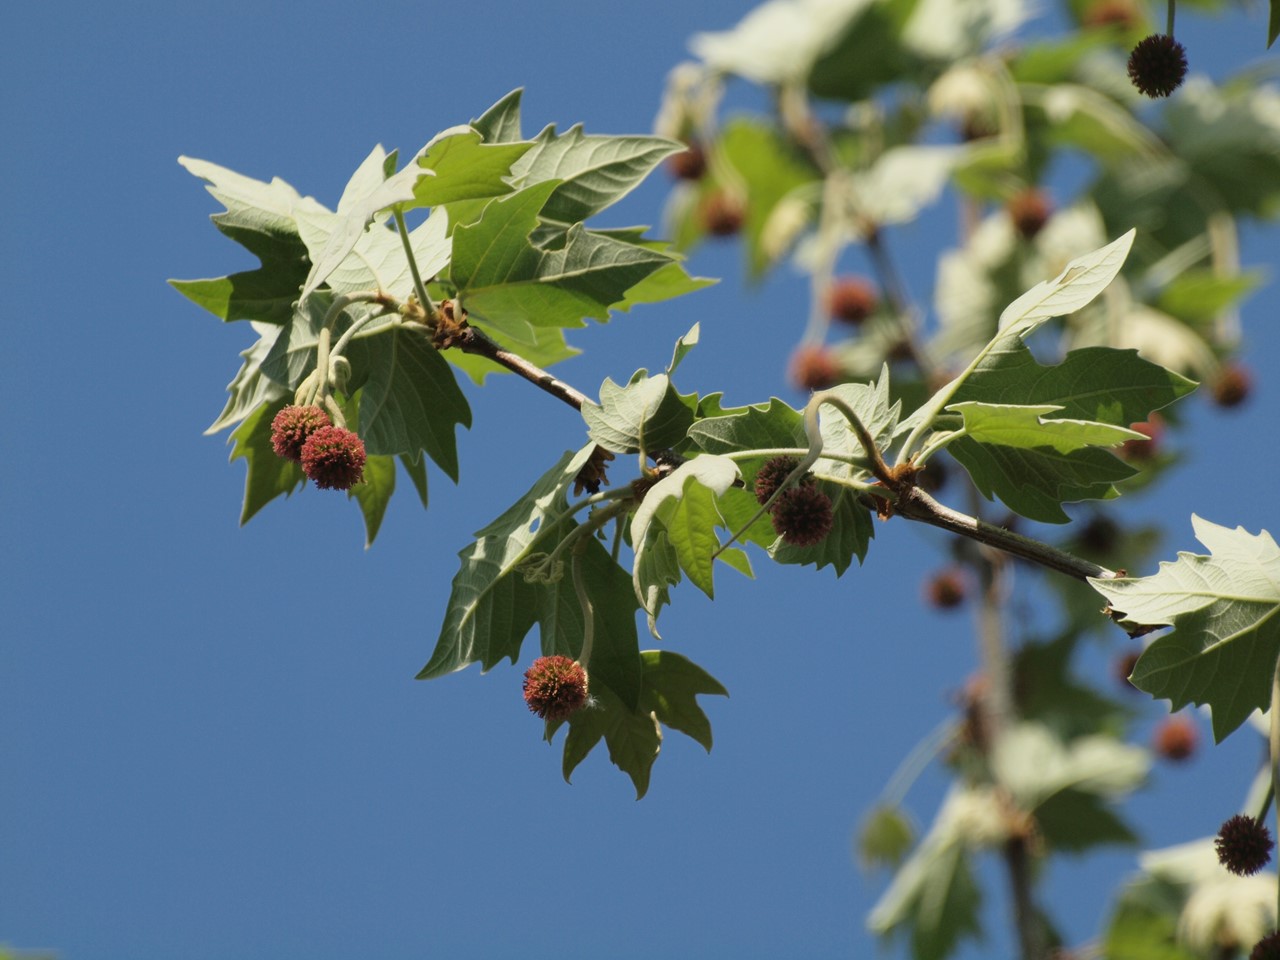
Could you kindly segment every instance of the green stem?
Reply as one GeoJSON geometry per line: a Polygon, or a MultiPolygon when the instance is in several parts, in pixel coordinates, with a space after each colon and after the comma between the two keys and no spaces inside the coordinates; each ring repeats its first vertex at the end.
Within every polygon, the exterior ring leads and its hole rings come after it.
{"type": "Polygon", "coordinates": [[[1168,0],[1167,5],[1167,13],[1166,18],[1167,22],[1166,33],[1169,37],[1174,37],[1174,28],[1176,8],[1176,0],[1168,0]]]}
{"type": "Polygon", "coordinates": [[[393,212],[398,231],[414,283],[415,292],[420,303],[427,312],[429,317],[434,318],[436,314],[436,307],[427,292],[424,284],[413,252],[409,235],[401,210],[397,206],[393,212]]]}
{"type": "Polygon", "coordinates": [[[350,342],[359,331],[363,327],[373,320],[381,317],[395,310],[389,306],[386,310],[376,313],[372,313],[353,322],[341,336],[330,352],[333,358],[342,356],[350,342]]]}
{"type": "Polygon", "coordinates": [[[575,550],[571,560],[572,579],[575,590],[584,617],[584,633],[582,646],[577,661],[584,670],[588,669],[594,638],[594,609],[586,590],[582,575],[581,548],[575,550]]]}

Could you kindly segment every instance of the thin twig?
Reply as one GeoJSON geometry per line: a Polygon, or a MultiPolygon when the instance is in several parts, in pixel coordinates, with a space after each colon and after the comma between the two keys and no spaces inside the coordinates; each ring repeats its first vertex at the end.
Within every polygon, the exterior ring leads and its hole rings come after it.
{"type": "Polygon", "coordinates": [[[474,327],[467,325],[452,333],[445,346],[456,347],[464,352],[485,357],[515,373],[577,410],[581,409],[584,403],[590,402],[588,396],[517,354],[505,349],[474,327]]]}

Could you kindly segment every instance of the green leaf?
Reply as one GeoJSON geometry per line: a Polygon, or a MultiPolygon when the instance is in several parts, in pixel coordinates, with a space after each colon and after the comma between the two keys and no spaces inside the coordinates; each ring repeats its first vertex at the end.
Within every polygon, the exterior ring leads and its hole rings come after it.
{"type": "Polygon", "coordinates": [[[1171,700],[1174,711],[1191,702],[1211,707],[1215,739],[1220,742],[1255,711],[1268,709],[1271,683],[1280,651],[1280,551],[1269,533],[1251,534],[1239,526],[1234,530],[1191,516],[1196,538],[1210,550],[1209,556],[1180,552],[1176,562],[1162,562],[1157,573],[1149,577],[1089,581],[1126,625],[1173,626],[1174,630],[1151,643],[1136,665],[1130,681],[1154,697],[1171,700]]]}
{"type": "MultiPolygon", "coordinates": [[[[639,654],[643,669],[643,683],[639,702],[633,711],[627,709],[606,689],[594,705],[571,715],[563,755],[563,774],[567,782],[574,770],[602,738],[607,742],[611,761],[631,777],[639,800],[647,792],[651,769],[660,749],[662,738],[661,724],[686,734],[710,751],[713,743],[710,722],[696,700],[697,695],[728,695],[726,689],[704,670],[683,656],[668,651],[648,650],[639,654]]],[[[548,724],[546,739],[550,740],[560,724],[548,724]]]]}
{"type": "MultiPolygon", "coordinates": [[[[831,392],[851,409],[882,451],[888,449],[898,423],[900,403],[890,403],[888,366],[884,365],[877,383],[845,383],[832,388],[831,392]]],[[[823,454],[814,465],[815,471],[845,478],[869,479],[869,471],[841,460],[827,458],[827,454],[862,457],[867,455],[845,415],[833,406],[823,406],[820,411],[819,427],[823,442],[823,454]]]]}
{"type": "Polygon", "coordinates": [[[472,121],[471,127],[481,134],[486,143],[509,143],[523,140],[521,129],[521,101],[523,88],[517,88],[503,97],[492,106],[479,118],[472,121]]]}
{"type": "Polygon", "coordinates": [[[288,322],[308,271],[307,252],[297,233],[296,214],[322,208],[310,198],[303,198],[285,182],[275,178],[270,184],[248,178],[216,164],[181,156],[178,162],[196,176],[208,181],[208,190],[227,210],[212,217],[215,227],[259,258],[260,268],[213,279],[169,282],[181,293],[225,321],[246,319],[278,324],[288,322]]]}
{"type": "Polygon", "coordinates": [[[644,563],[650,532],[664,534],[665,545],[673,550],[680,568],[709,598],[714,596],[712,555],[721,545],[715,529],[724,525],[716,501],[739,477],[738,469],[732,460],[712,455],[704,455],[686,461],[648,490],[632,518],[630,532],[635,552],[633,579],[636,596],[649,614],[651,629],[658,609],[648,604],[654,597],[655,584],[664,596],[670,572],[666,563],[658,564],[656,570],[650,570],[644,563]],[[646,582],[645,573],[658,578],[646,582]]]}
{"type": "Polygon", "coordinates": [[[428,506],[428,481],[425,463],[420,457],[416,459],[402,454],[399,459],[414,486],[425,510],[428,506]]]}
{"type": "Polygon", "coordinates": [[[1119,798],[1129,793],[1142,783],[1150,767],[1150,757],[1147,751],[1105,735],[1085,736],[1066,742],[1041,723],[1023,722],[1009,728],[995,743],[991,757],[991,769],[997,783],[1009,793],[1020,808],[1032,812],[1061,791],[1072,790],[1108,798],[1119,798]]]}
{"type": "Polygon", "coordinates": [[[214,434],[241,421],[261,404],[273,402],[286,396],[286,389],[262,373],[261,364],[268,354],[281,328],[258,321],[251,321],[255,331],[259,333],[259,339],[249,348],[240,354],[243,359],[242,366],[226,389],[230,395],[221,414],[205,431],[206,435],[214,434]]]}
{"type": "Polygon", "coordinates": [[[1127,887],[1120,896],[1104,937],[1104,955],[1110,960],[1200,960],[1200,954],[1181,946],[1178,935],[1178,919],[1186,898],[1176,885],[1166,880],[1145,876],[1127,887]]]}
{"type": "Polygon", "coordinates": [[[742,230],[751,276],[758,277],[771,266],[781,249],[772,252],[764,236],[774,208],[794,189],[820,180],[820,174],[794,144],[772,125],[758,120],[739,118],[725,124],[717,148],[741,178],[746,188],[746,215],[742,230]]]}
{"type": "MultiPolygon", "coordinates": [[[[317,346],[324,319],[332,303],[332,296],[326,291],[318,291],[298,306],[291,320],[281,327],[273,343],[259,364],[263,375],[291,390],[295,389],[315,367],[317,346]]],[[[352,365],[352,380],[348,385],[351,393],[358,389],[363,379],[362,371],[366,369],[365,350],[366,337],[354,338],[344,353],[352,365]]],[[[373,308],[364,304],[353,304],[341,312],[335,321],[332,332],[335,340],[359,317],[368,314],[373,308]]]]}
{"type": "Polygon", "coordinates": [[[1269,18],[1267,34],[1267,48],[1269,49],[1274,43],[1277,37],[1280,36],[1280,0],[1270,0],[1269,7],[1269,18]]]}
{"type": "Polygon", "coordinates": [[[1263,283],[1266,274],[1259,269],[1224,275],[1213,268],[1183,270],[1161,291],[1155,305],[1161,310],[1186,322],[1207,324],[1217,319],[1222,312],[1234,306],[1245,296],[1263,283]]]}
{"type": "Polygon", "coordinates": [[[768,403],[736,408],[726,408],[718,415],[697,420],[688,430],[688,437],[698,448],[708,453],[725,454],[754,449],[793,448],[803,451],[809,448],[801,413],[778,398],[771,398],[768,403]]]}
{"type": "Polygon", "coordinates": [[[693,413],[681,399],[665,374],[648,377],[641,370],[625,388],[606,378],[601,388],[599,404],[588,402],[582,405],[582,414],[592,440],[608,449],[618,453],[654,452],[675,446],[683,440],[693,420],[693,413]]]}
{"type": "Polygon", "coordinates": [[[1041,837],[1051,851],[1077,853],[1103,845],[1136,845],[1139,839],[1117,814],[1105,805],[1104,799],[1095,794],[1068,788],[1045,800],[1035,811],[1035,821],[1041,837]]]}
{"type": "Polygon", "coordinates": [[[538,214],[558,184],[550,180],[489,203],[478,222],[458,226],[454,232],[451,278],[473,317],[519,338],[529,326],[582,327],[584,316],[606,321],[609,307],[623,300],[628,290],[660,268],[674,262],[670,256],[586,231],[578,224],[568,229],[562,248],[552,250],[535,247],[529,239],[538,224],[538,214]]]}
{"type": "Polygon", "coordinates": [[[406,169],[417,167],[420,172],[413,187],[414,206],[434,206],[468,200],[500,196],[511,192],[510,180],[519,175],[516,168],[535,144],[528,142],[506,143],[485,143],[481,133],[467,126],[458,126],[436,135],[419,153],[406,169]]]}
{"type": "Polygon", "coordinates": [[[558,181],[542,211],[543,219],[568,226],[585,220],[607,208],[628,194],[665,158],[684,149],[684,144],[654,136],[627,136],[585,135],[581,125],[576,125],[560,136],[551,124],[540,133],[512,169],[512,174],[524,188],[548,181],[558,181]]]}
{"type": "Polygon", "coordinates": [[[986,839],[975,834],[972,823],[972,810],[978,803],[991,804],[991,798],[953,787],[928,834],[902,865],[868,917],[868,928],[883,938],[901,931],[909,935],[913,956],[919,960],[942,960],[954,950],[964,936],[981,936],[978,913],[981,901],[980,888],[976,885],[969,862],[968,848],[986,839]]]}
{"type": "Polygon", "coordinates": [[[417,676],[424,680],[459,670],[475,661],[486,671],[508,655],[514,664],[523,638],[535,622],[539,585],[526,582],[516,569],[540,541],[558,538],[568,507],[567,495],[575,477],[592,452],[590,445],[575,453],[567,452],[517,503],[475,535],[479,539],[459,552],[463,564],[454,579],[443,626],[432,657],[417,676]]]}
{"type": "Polygon", "coordinates": [[[874,809],[864,818],[859,830],[857,842],[857,856],[865,870],[883,866],[894,867],[900,865],[914,842],[915,831],[907,814],[900,807],[881,804],[874,809]]]}
{"type": "Polygon", "coordinates": [[[366,381],[363,388],[359,432],[370,454],[406,454],[415,460],[420,450],[424,450],[455,483],[459,476],[454,425],[471,426],[470,409],[448,364],[431,344],[425,331],[412,324],[398,323],[389,330],[364,339],[367,351],[366,381]]]}
{"type": "Polygon", "coordinates": [[[673,356],[665,372],[669,379],[688,353],[698,345],[700,336],[700,323],[695,322],[686,334],[677,340],[673,353],[673,356]]]}
{"type": "Polygon", "coordinates": [[[981,444],[962,436],[947,447],[947,451],[962,465],[983,495],[990,500],[997,496],[1012,510],[1029,519],[1050,523],[1067,523],[1070,519],[1061,504],[1090,499],[1106,500],[1119,496],[1114,484],[1136,475],[1136,471],[1105,450],[1090,448],[1067,454],[1060,454],[1048,448],[1026,449],[981,444]]]}
{"type": "Polygon", "coordinates": [[[1047,414],[1062,412],[1063,407],[1053,404],[1032,405],[994,404],[968,401],[949,405],[946,409],[962,414],[966,436],[979,443],[1024,448],[1047,447],[1063,454],[1093,446],[1104,447],[1116,446],[1130,439],[1143,440],[1146,435],[1124,427],[1084,420],[1047,418],[1047,414]]]}
{"type": "MultiPolygon", "coordinates": [[[[566,453],[521,500],[477,534],[478,540],[460,552],[461,567],[454,580],[443,626],[433,656],[418,675],[419,680],[438,677],[478,661],[486,671],[505,657],[517,660],[523,639],[536,621],[541,623],[543,651],[579,656],[584,635],[584,620],[567,570],[554,583],[537,582],[518,568],[538,547],[551,547],[578,526],[569,515],[567,493],[595,447],[591,444],[576,453],[566,453]]],[[[595,608],[597,639],[590,666],[592,675],[628,709],[636,704],[640,691],[640,667],[634,619],[636,605],[629,578],[594,539],[587,539],[587,554],[582,565],[586,586],[595,608]]]]}
{"type": "Polygon", "coordinates": [[[859,213],[879,225],[907,223],[915,219],[920,212],[935,202],[946,186],[953,169],[965,154],[964,147],[906,145],[888,149],[867,169],[851,176],[850,187],[859,213]]]}
{"type": "Polygon", "coordinates": [[[395,486],[395,459],[388,456],[369,456],[366,461],[362,482],[350,488],[348,497],[357,500],[363,516],[366,530],[365,549],[371,547],[380,527],[395,486]]]}
{"type": "Polygon", "coordinates": [[[285,397],[271,403],[264,403],[246,417],[240,425],[230,436],[230,442],[234,444],[230,460],[245,459],[247,468],[244,498],[240,522],[244,524],[265,505],[280,495],[288,496],[305,483],[305,476],[297,463],[278,457],[274,452],[271,442],[271,424],[274,417],[289,401],[285,397]]]}

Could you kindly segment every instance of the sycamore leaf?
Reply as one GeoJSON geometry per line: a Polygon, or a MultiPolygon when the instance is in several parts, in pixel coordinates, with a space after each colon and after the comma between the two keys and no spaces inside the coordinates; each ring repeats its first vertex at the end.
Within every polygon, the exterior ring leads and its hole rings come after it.
{"type": "Polygon", "coordinates": [[[599,404],[588,402],[583,404],[581,411],[592,440],[609,450],[619,453],[654,452],[674,446],[684,439],[694,414],[681,399],[665,374],[648,377],[640,370],[626,386],[620,386],[607,378],[602,385],[599,404]]]}
{"type": "Polygon", "coordinates": [[[473,317],[519,338],[528,326],[582,327],[584,316],[606,321],[610,307],[624,300],[627,291],[660,268],[674,262],[669,255],[589,232],[577,223],[566,232],[562,248],[546,249],[535,246],[529,238],[539,223],[539,213],[559,182],[547,181],[490,202],[477,222],[459,225],[454,231],[451,279],[473,317]]]}
{"type": "Polygon", "coordinates": [[[698,345],[700,336],[700,323],[695,322],[688,332],[676,341],[672,359],[665,372],[667,376],[671,376],[689,352],[698,345]]]}
{"type": "Polygon", "coordinates": [[[253,329],[259,334],[259,339],[250,347],[240,354],[243,359],[242,366],[226,389],[230,395],[221,414],[204,432],[208,435],[216,433],[241,421],[262,403],[269,403],[287,395],[286,389],[262,373],[261,364],[268,354],[281,328],[277,326],[252,320],[253,329]]]}
{"type": "Polygon", "coordinates": [[[234,444],[230,460],[245,459],[247,467],[244,498],[240,521],[242,526],[266,504],[280,495],[288,496],[305,483],[305,476],[297,463],[277,457],[271,445],[271,424],[274,417],[288,402],[284,397],[271,403],[264,403],[246,417],[240,425],[230,436],[229,442],[234,444]]]}
{"type": "Polygon", "coordinates": [[[579,223],[602,211],[628,194],[665,158],[684,149],[685,145],[663,138],[648,136],[586,135],[581,125],[575,125],[562,135],[557,135],[553,124],[547,127],[525,148],[527,152],[512,165],[512,175],[522,186],[527,187],[547,181],[558,181],[542,211],[542,219],[565,225],[579,223]]]}
{"type": "Polygon", "coordinates": [[[388,456],[369,456],[364,467],[363,480],[348,490],[348,498],[357,500],[363,516],[366,530],[365,549],[371,547],[380,527],[395,486],[395,458],[388,456]]]}
{"type": "Polygon", "coordinates": [[[1269,19],[1267,33],[1267,48],[1269,49],[1274,43],[1277,37],[1280,36],[1280,0],[1270,0],[1269,5],[1269,19]]]}
{"type": "MultiPolygon", "coordinates": [[[[688,438],[706,453],[727,454],[745,450],[779,448],[807,449],[808,445],[801,413],[778,398],[771,398],[768,403],[736,408],[726,408],[718,415],[697,420],[688,430],[688,438]]],[[[764,458],[754,465],[757,471],[764,458]]]]}
{"type": "Polygon", "coordinates": [[[995,404],[967,401],[950,405],[945,409],[962,414],[966,436],[979,443],[1024,448],[1048,447],[1059,453],[1066,453],[1093,446],[1116,446],[1130,439],[1144,440],[1146,435],[1128,428],[1090,421],[1052,418],[1046,416],[1064,410],[1058,405],[995,404]]]}
{"type": "Polygon", "coordinates": [[[889,148],[867,169],[853,174],[850,186],[859,214],[878,224],[906,223],[914,220],[921,211],[935,202],[948,182],[953,168],[964,154],[964,148],[955,146],[927,146],[908,145],[889,148]]]}
{"type": "MultiPolygon", "coordinates": [[[[649,615],[651,630],[658,610],[647,602],[654,598],[655,584],[663,595],[671,573],[666,564],[645,565],[649,533],[661,534],[675,556],[681,570],[709,597],[714,597],[712,554],[721,546],[715,528],[725,525],[715,502],[739,477],[738,467],[729,459],[712,455],[703,455],[686,461],[648,490],[632,518],[630,532],[635,554],[633,580],[636,596],[649,615]],[[645,575],[656,577],[646,583],[645,575]]],[[[668,556],[660,543],[664,558],[668,556]]]]}
{"type": "Polygon", "coordinates": [[[415,488],[424,509],[428,507],[428,482],[425,463],[420,457],[415,459],[405,455],[400,455],[399,459],[415,488]]]}
{"type": "Polygon", "coordinates": [[[485,143],[509,143],[523,140],[521,129],[521,101],[523,88],[516,88],[494,104],[480,117],[471,121],[471,127],[481,134],[485,143]]]}
{"type": "Polygon", "coordinates": [[[1051,851],[1066,852],[1081,852],[1102,845],[1137,845],[1138,837],[1106,802],[1105,798],[1096,794],[1073,789],[1067,789],[1054,794],[1038,806],[1035,812],[1035,821],[1040,836],[1051,851]]]}
{"type": "MultiPolygon", "coordinates": [[[[629,711],[607,690],[595,698],[598,702],[570,716],[563,756],[563,776],[568,782],[573,771],[603,737],[607,745],[611,761],[630,776],[640,799],[647,792],[651,769],[661,747],[662,724],[686,734],[710,751],[712,746],[712,735],[709,721],[696,699],[698,695],[728,695],[724,687],[704,670],[683,656],[668,651],[648,650],[640,652],[643,674],[641,694],[635,709],[629,711]]],[[[545,738],[550,741],[560,724],[548,723],[545,738]]]]}
{"type": "Polygon", "coordinates": [[[367,356],[358,431],[371,455],[405,454],[416,460],[423,449],[455,482],[459,476],[454,425],[471,426],[470,409],[449,366],[429,341],[425,331],[413,324],[397,323],[391,329],[363,339],[367,356]]]}
{"type": "Polygon", "coordinates": [[[1020,808],[1032,812],[1052,797],[1067,789],[1109,798],[1117,798],[1130,792],[1142,782],[1151,766],[1147,750],[1124,743],[1105,735],[1084,736],[1065,742],[1041,723],[1024,722],[1009,728],[992,747],[991,767],[997,783],[1007,790],[1020,808]]]}
{"type": "Polygon", "coordinates": [[[976,885],[969,862],[968,849],[986,839],[986,825],[972,822],[983,807],[989,807],[998,818],[998,806],[987,793],[953,786],[927,835],[902,865],[866,920],[869,928],[883,938],[902,931],[908,934],[916,960],[944,960],[964,936],[980,936],[979,911],[981,900],[980,888],[976,885]]]}
{"type": "Polygon", "coordinates": [[[1191,516],[1196,538],[1210,550],[1209,556],[1180,552],[1176,562],[1162,562],[1157,573],[1149,577],[1089,581],[1105,598],[1123,625],[1173,626],[1174,630],[1152,642],[1135,666],[1130,682],[1154,697],[1171,700],[1174,711],[1192,702],[1211,707],[1215,740],[1220,741],[1242,724],[1254,710],[1266,710],[1270,702],[1271,683],[1280,649],[1280,551],[1269,533],[1251,534],[1239,526],[1234,530],[1191,516]]]}
{"type": "Polygon", "coordinates": [[[568,490],[595,447],[592,443],[576,453],[567,452],[518,502],[476,534],[477,540],[459,552],[462,564],[454,580],[440,635],[431,658],[418,675],[419,680],[439,677],[478,661],[485,672],[506,656],[516,661],[523,638],[536,621],[538,598],[542,585],[526,581],[517,568],[540,542],[560,539],[568,520],[568,490]]]}
{"type": "MultiPolygon", "coordinates": [[[[831,389],[838,398],[851,408],[881,450],[888,448],[898,421],[900,402],[890,403],[888,366],[884,365],[878,382],[873,384],[853,383],[841,384],[831,389]]],[[[815,464],[815,471],[845,478],[867,478],[868,471],[841,460],[829,459],[826,454],[863,457],[867,454],[843,413],[833,406],[823,406],[820,410],[819,426],[823,442],[823,455],[815,464]]]]}
{"type": "MultiPolygon", "coordinates": [[[[570,516],[567,497],[577,475],[595,448],[592,444],[575,453],[566,453],[521,500],[477,534],[477,540],[460,552],[461,567],[454,579],[441,633],[431,658],[418,675],[419,680],[439,677],[478,661],[485,672],[505,657],[517,660],[523,640],[535,623],[540,623],[542,652],[580,656],[586,624],[568,570],[541,582],[519,567],[539,547],[551,548],[578,526],[570,516]]],[[[611,696],[627,710],[635,709],[641,690],[641,670],[635,624],[636,603],[629,578],[597,541],[588,537],[580,568],[594,609],[595,641],[590,666],[594,694],[611,696]]]]}
{"type": "MultiPolygon", "coordinates": [[[[315,366],[317,342],[333,298],[328,291],[319,291],[304,302],[300,302],[291,320],[281,327],[266,355],[259,363],[263,375],[291,390],[295,389],[315,366]]],[[[351,392],[358,388],[363,380],[359,371],[365,370],[365,344],[368,338],[358,337],[347,347],[345,354],[353,369],[353,378],[349,385],[351,392]]],[[[351,304],[335,320],[332,333],[335,339],[341,336],[356,318],[377,309],[365,304],[351,304]]]]}
{"type": "Polygon", "coordinates": [[[1133,242],[1135,231],[1131,230],[1114,241],[1099,249],[1071,260],[1056,278],[1038,284],[1007,307],[1000,315],[999,328],[1003,335],[1024,337],[1047,320],[1072,313],[1086,306],[1111,283],[1123,265],[1133,242]]]}
{"type": "Polygon", "coordinates": [[[288,321],[308,271],[307,250],[299,238],[295,217],[300,211],[323,210],[314,200],[300,196],[292,187],[278,178],[266,183],[248,178],[216,164],[181,156],[178,162],[196,176],[208,181],[208,190],[227,210],[212,217],[215,227],[259,258],[260,268],[213,279],[169,282],[182,294],[226,321],[247,319],[280,324],[288,321]]]}
{"type": "Polygon", "coordinates": [[[510,179],[517,175],[515,167],[533,146],[531,142],[486,143],[481,133],[464,124],[442,132],[432,139],[406,168],[420,171],[413,188],[414,206],[434,206],[468,200],[499,196],[511,192],[510,179]]]}

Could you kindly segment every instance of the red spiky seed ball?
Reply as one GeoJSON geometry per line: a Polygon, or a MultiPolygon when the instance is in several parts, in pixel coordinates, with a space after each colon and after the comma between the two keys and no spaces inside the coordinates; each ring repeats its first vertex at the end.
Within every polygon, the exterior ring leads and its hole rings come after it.
{"type": "Polygon", "coordinates": [[[1240,405],[1249,397],[1252,387],[1252,377],[1249,371],[1240,364],[1225,364],[1219,371],[1211,386],[1211,394],[1215,404],[1223,408],[1233,408],[1240,405]]]}
{"type": "Polygon", "coordinates": [[[1133,439],[1124,441],[1118,449],[1118,456],[1129,462],[1146,462],[1155,458],[1159,452],[1164,429],[1163,418],[1153,412],[1147,421],[1130,424],[1130,428],[1144,435],[1146,440],[1133,439]]]}
{"type": "MultiPolygon", "coordinates": [[[[799,459],[793,456],[783,455],[768,459],[757,472],[754,482],[754,493],[757,500],[761,505],[765,504],[791,472],[799,465],[799,459]]],[[[799,480],[800,484],[811,484],[815,482],[811,474],[806,474],[799,480]]]]}
{"type": "Polygon", "coordinates": [[[311,434],[319,428],[331,425],[330,418],[322,408],[315,406],[287,405],[277,412],[272,421],[271,430],[272,447],[277,456],[297,462],[301,459],[302,448],[311,434]]]}
{"type": "Polygon", "coordinates": [[[524,698],[530,710],[541,718],[552,721],[561,721],[566,719],[586,704],[588,700],[588,681],[586,671],[578,662],[564,655],[553,655],[538,658],[525,673],[523,687],[524,698]]]}
{"type": "Polygon", "coordinates": [[[1185,47],[1171,36],[1164,34],[1151,34],[1139,42],[1132,50],[1128,62],[1128,74],[1134,86],[1143,94],[1152,98],[1168,97],[1183,81],[1187,72],[1188,64],[1185,47]]]}
{"type": "Polygon", "coordinates": [[[810,546],[821,542],[829,534],[834,521],[832,504],[828,495],[815,485],[800,485],[789,488],[780,495],[771,512],[774,529],[788,545],[802,547],[810,546]]]}
{"type": "Polygon", "coordinates": [[[1100,29],[1117,28],[1130,31],[1141,24],[1141,14],[1132,0],[1096,0],[1085,9],[1081,19],[1082,26],[1088,29],[1100,29]]]}
{"type": "Polygon", "coordinates": [[[704,149],[696,142],[690,142],[686,149],[669,157],[667,161],[668,172],[676,179],[690,181],[697,181],[703,176],[707,168],[707,159],[704,149]]]}
{"type": "Polygon", "coordinates": [[[1274,842],[1266,826],[1254,817],[1246,815],[1235,815],[1223,823],[1216,837],[1215,846],[1219,861],[1229,872],[1241,876],[1253,875],[1262,869],[1270,860],[1274,842]]]}
{"type": "Polygon", "coordinates": [[[940,610],[951,610],[961,605],[967,597],[967,587],[965,579],[959,570],[949,569],[938,572],[925,583],[925,600],[931,606],[940,610]]]}
{"type": "Polygon", "coordinates": [[[745,218],[745,210],[742,202],[723,190],[716,190],[703,198],[699,208],[699,216],[703,230],[716,237],[728,237],[737,234],[742,228],[745,218]]]}
{"type": "Polygon", "coordinates": [[[792,382],[797,388],[805,390],[816,390],[828,388],[839,382],[842,376],[842,371],[833,354],[827,349],[820,346],[810,345],[799,347],[792,356],[789,365],[789,376],[792,382]]]}
{"type": "Polygon", "coordinates": [[[1036,236],[1047,222],[1052,213],[1052,206],[1047,196],[1040,190],[1029,188],[1012,197],[1006,205],[1006,209],[1018,234],[1025,239],[1030,239],[1036,236]]]}
{"type": "Polygon", "coordinates": [[[363,441],[353,432],[337,426],[326,426],[318,429],[309,436],[301,451],[301,465],[306,476],[313,480],[317,488],[347,490],[363,479],[363,471],[366,461],[366,453],[363,441]]]}
{"type": "Polygon", "coordinates": [[[866,278],[855,276],[845,276],[834,279],[827,297],[828,311],[831,317],[854,326],[859,325],[875,312],[879,303],[879,298],[875,287],[866,278]]]}
{"type": "Polygon", "coordinates": [[[1261,939],[1252,949],[1249,955],[1249,960],[1280,960],[1280,930],[1269,934],[1261,939]]]}
{"type": "Polygon", "coordinates": [[[1199,732],[1194,722],[1188,717],[1176,715],[1165,719],[1157,726],[1153,740],[1153,749],[1158,756],[1173,762],[1182,762],[1188,759],[1194,754],[1199,742],[1199,732]]]}

